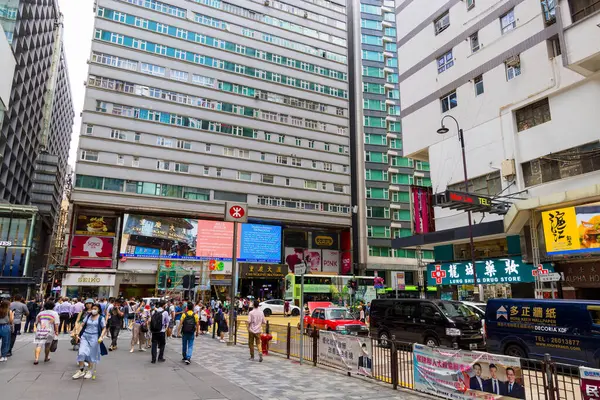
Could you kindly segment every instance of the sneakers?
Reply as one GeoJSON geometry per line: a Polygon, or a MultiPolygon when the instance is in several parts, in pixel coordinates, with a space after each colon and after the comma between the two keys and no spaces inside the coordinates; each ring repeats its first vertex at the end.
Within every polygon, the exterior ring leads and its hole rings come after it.
{"type": "Polygon", "coordinates": [[[261,353],[259,356],[259,362],[263,362],[263,357],[261,353]]]}
{"type": "Polygon", "coordinates": [[[92,371],[88,370],[84,375],[84,379],[89,379],[93,377],[92,371]]]}
{"type": "Polygon", "coordinates": [[[0,362],[6,362],[8,360],[7,357],[0,357],[0,362]]]}
{"type": "Polygon", "coordinates": [[[79,379],[85,376],[86,374],[86,372],[82,370],[78,370],[72,377],[74,380],[79,379]]]}
{"type": "Polygon", "coordinates": [[[190,365],[191,363],[192,362],[188,359],[186,359],[185,362],[186,365],[190,365]]]}
{"type": "Polygon", "coordinates": [[[224,340],[220,340],[220,343],[228,343],[224,340]]]}
{"type": "Polygon", "coordinates": [[[146,349],[142,348],[140,348],[139,351],[142,352],[146,352],[146,349]]]}
{"type": "Polygon", "coordinates": [[[130,351],[130,353],[133,353],[134,351],[133,347],[130,351]]]}
{"type": "Polygon", "coordinates": [[[249,360],[250,361],[255,361],[255,358],[254,357],[250,357],[249,360]]]}

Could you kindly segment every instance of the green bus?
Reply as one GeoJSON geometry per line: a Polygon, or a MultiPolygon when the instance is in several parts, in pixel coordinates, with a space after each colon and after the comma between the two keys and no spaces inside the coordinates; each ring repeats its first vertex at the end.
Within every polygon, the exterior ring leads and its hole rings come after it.
{"type": "MultiPolygon", "coordinates": [[[[356,276],[330,275],[320,275],[306,274],[304,277],[304,302],[319,301],[328,301],[341,305],[351,305],[362,300],[365,304],[376,298],[376,290],[374,287],[374,277],[370,276],[356,276]],[[352,279],[357,279],[358,287],[353,299],[347,284],[352,279]]],[[[291,301],[300,307],[301,276],[289,273],[286,277],[286,282],[285,299],[291,301]]]]}

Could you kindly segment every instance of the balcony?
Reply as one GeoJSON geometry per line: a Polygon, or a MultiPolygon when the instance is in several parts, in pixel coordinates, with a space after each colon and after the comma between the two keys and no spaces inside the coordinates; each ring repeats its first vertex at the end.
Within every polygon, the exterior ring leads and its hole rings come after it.
{"type": "Polygon", "coordinates": [[[387,152],[388,156],[397,156],[398,154],[398,152],[394,150],[390,149],[389,148],[387,152]]]}
{"type": "Polygon", "coordinates": [[[386,121],[397,121],[397,117],[395,116],[387,115],[386,117],[386,121]]]}
{"type": "Polygon", "coordinates": [[[600,0],[570,0],[569,3],[573,24],[565,28],[565,36],[566,48],[569,63],[567,67],[585,76],[589,76],[600,71],[600,0]]]}
{"type": "Polygon", "coordinates": [[[386,51],[384,51],[384,57],[389,58],[393,58],[394,56],[394,54],[390,52],[386,51]]]}
{"type": "Polygon", "coordinates": [[[389,89],[393,89],[395,88],[394,84],[386,82],[384,85],[385,88],[389,89]]]}
{"type": "Polygon", "coordinates": [[[386,99],[385,102],[386,105],[395,105],[396,103],[396,101],[392,99],[386,99]]]}
{"type": "Polygon", "coordinates": [[[395,38],[387,36],[383,36],[383,42],[395,42],[395,38]]]}
{"type": "Polygon", "coordinates": [[[393,23],[389,22],[390,21],[383,20],[382,22],[382,26],[385,27],[393,27],[393,23]]]}

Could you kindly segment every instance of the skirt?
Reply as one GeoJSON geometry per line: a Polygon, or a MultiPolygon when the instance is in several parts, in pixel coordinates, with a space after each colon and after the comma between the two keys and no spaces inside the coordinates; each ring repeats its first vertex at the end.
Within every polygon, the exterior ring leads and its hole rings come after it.
{"type": "Polygon", "coordinates": [[[200,321],[200,330],[203,331],[208,331],[208,321],[200,321]]]}

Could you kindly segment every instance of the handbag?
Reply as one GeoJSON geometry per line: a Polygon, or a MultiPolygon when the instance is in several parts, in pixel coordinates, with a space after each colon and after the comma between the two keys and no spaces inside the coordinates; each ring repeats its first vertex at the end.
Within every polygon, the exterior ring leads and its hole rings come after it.
{"type": "Polygon", "coordinates": [[[100,344],[100,352],[101,356],[104,356],[108,355],[108,351],[104,343],[102,341],[100,344]]]}
{"type": "Polygon", "coordinates": [[[50,352],[56,352],[58,343],[58,339],[54,339],[51,344],[50,348],[50,352]]]}
{"type": "Polygon", "coordinates": [[[140,325],[140,330],[142,333],[146,333],[148,332],[148,328],[146,324],[144,323],[140,325]]]}

